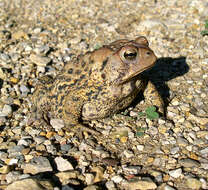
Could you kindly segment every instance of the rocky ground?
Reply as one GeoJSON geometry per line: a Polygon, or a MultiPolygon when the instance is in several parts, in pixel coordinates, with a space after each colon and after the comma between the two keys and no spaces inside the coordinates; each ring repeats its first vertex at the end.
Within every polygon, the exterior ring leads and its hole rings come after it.
{"type": "Polygon", "coordinates": [[[65,190],[74,190],[78,189],[93,190],[99,189],[114,190],[118,189],[143,190],[149,189],[168,190],[208,189],[208,71],[208,36],[201,36],[208,13],[208,3],[203,0],[170,1],[160,0],[130,0],[126,1],[100,0],[95,1],[69,0],[0,0],[0,85],[1,89],[0,112],[0,189],[15,190],[40,190],[44,189],[65,190]],[[133,39],[141,34],[147,37],[153,50],[158,57],[157,65],[147,74],[158,89],[166,103],[168,117],[151,120],[144,116],[139,115],[142,102],[136,103],[121,113],[115,115],[111,118],[91,122],[90,125],[102,132],[101,136],[84,133],[82,139],[74,134],[63,130],[64,125],[56,120],[51,121],[52,126],[37,125],[29,124],[30,117],[29,108],[31,104],[30,97],[34,89],[34,84],[40,76],[47,74],[56,75],[71,57],[102,46],[118,39],[124,38],[133,39]]]}

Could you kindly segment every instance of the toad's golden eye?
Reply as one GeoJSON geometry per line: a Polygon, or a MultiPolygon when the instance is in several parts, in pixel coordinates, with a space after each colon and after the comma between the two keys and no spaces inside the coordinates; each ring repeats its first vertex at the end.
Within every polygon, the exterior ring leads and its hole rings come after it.
{"type": "Polygon", "coordinates": [[[136,49],[129,49],[125,51],[123,55],[126,60],[130,60],[131,62],[131,60],[135,60],[137,56],[137,53],[136,49]]]}
{"type": "Polygon", "coordinates": [[[120,56],[123,62],[128,63],[135,62],[138,58],[138,51],[136,47],[132,46],[126,46],[122,48],[120,52],[120,56]]]}

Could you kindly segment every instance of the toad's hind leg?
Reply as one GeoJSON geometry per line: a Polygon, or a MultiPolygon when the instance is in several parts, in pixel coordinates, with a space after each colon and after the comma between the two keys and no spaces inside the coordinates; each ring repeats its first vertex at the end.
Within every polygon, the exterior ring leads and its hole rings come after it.
{"type": "Polygon", "coordinates": [[[36,88],[33,94],[31,99],[33,104],[32,103],[31,111],[33,116],[37,119],[43,119],[48,123],[49,123],[48,116],[47,117],[49,110],[50,112],[51,107],[50,102],[48,99],[49,87],[53,84],[52,81],[51,77],[47,76],[43,76],[45,77],[40,78],[37,85],[36,84],[36,88]],[[46,87],[47,85],[47,89],[46,87]]]}
{"type": "Polygon", "coordinates": [[[149,104],[147,105],[152,105],[157,107],[158,108],[158,112],[163,115],[165,114],[164,111],[164,103],[161,97],[153,83],[149,81],[147,84],[147,85],[144,91],[145,103],[149,104]]]}

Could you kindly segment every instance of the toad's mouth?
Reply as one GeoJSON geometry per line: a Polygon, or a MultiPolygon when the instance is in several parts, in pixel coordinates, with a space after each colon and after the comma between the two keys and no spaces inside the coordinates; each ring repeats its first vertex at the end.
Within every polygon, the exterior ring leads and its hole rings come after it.
{"type": "Polygon", "coordinates": [[[141,77],[141,73],[151,68],[156,64],[154,62],[153,64],[143,68],[144,69],[139,69],[141,70],[137,71],[134,73],[128,76],[129,77],[120,81],[119,85],[126,83],[135,79],[139,79],[137,78],[141,77]]]}

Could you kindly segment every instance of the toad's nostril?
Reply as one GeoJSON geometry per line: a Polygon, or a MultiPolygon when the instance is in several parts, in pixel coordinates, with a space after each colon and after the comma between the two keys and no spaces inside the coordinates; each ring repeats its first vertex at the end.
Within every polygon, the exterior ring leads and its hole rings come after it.
{"type": "Polygon", "coordinates": [[[150,50],[149,52],[148,50],[146,53],[147,56],[150,56],[151,54],[150,50]]]}

